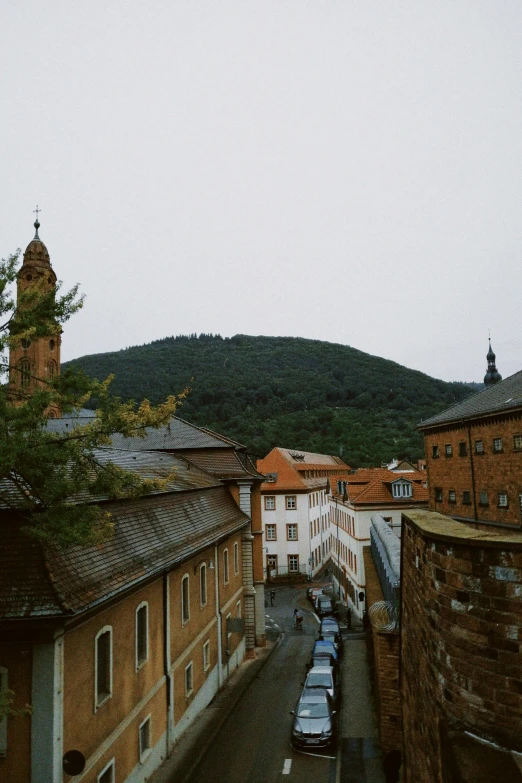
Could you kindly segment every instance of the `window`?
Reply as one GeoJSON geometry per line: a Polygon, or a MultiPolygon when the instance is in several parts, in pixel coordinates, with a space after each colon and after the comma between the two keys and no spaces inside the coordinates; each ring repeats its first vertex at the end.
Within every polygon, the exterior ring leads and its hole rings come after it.
{"type": "Polygon", "coordinates": [[[285,499],[286,509],[289,510],[295,510],[296,508],[296,496],[294,495],[292,496],[286,496],[285,499]]]}
{"type": "Polygon", "coordinates": [[[18,367],[20,375],[20,383],[23,388],[27,388],[30,384],[31,379],[30,372],[30,363],[28,359],[22,359],[19,363],[18,367]]]}
{"type": "Polygon", "coordinates": [[[274,524],[266,524],[265,527],[265,531],[266,539],[275,541],[277,538],[276,525],[274,524]]]}
{"type": "Polygon", "coordinates": [[[448,457],[452,457],[453,453],[452,446],[452,444],[445,444],[445,456],[448,457]]]}
{"type": "Polygon", "coordinates": [[[224,583],[225,585],[229,583],[229,556],[228,549],[224,549],[223,554],[223,565],[224,583]]]}
{"type": "Polygon", "coordinates": [[[435,488],[435,501],[438,502],[442,502],[443,498],[443,492],[442,488],[435,488]]]}
{"type": "Polygon", "coordinates": [[[448,499],[450,503],[456,503],[456,491],[454,490],[449,490],[449,494],[448,499]]]}
{"type": "Polygon", "coordinates": [[[297,524],[287,524],[287,540],[293,541],[294,540],[298,540],[298,528],[297,524]]]}
{"type": "Polygon", "coordinates": [[[276,507],[275,496],[265,496],[264,499],[264,506],[265,510],[275,510],[276,507]]]}
{"type": "Polygon", "coordinates": [[[478,454],[483,454],[484,452],[484,445],[482,440],[476,440],[475,443],[475,453],[478,454]]]}
{"type": "Polygon", "coordinates": [[[140,762],[143,762],[146,757],[151,753],[151,716],[149,715],[140,725],[138,730],[139,738],[139,752],[140,762]]]}
{"type": "Polygon", "coordinates": [[[298,555],[289,555],[288,558],[288,572],[291,573],[298,573],[299,571],[299,560],[298,555]]]}
{"type": "Polygon", "coordinates": [[[210,641],[206,641],[203,646],[203,668],[205,672],[210,668],[210,641]]]}
{"type": "Polygon", "coordinates": [[[48,376],[51,381],[53,380],[56,374],[56,362],[52,360],[50,360],[48,366],[48,376]]]}
{"type": "Polygon", "coordinates": [[[459,441],[459,456],[467,456],[467,445],[465,441],[461,441],[460,443],[459,441]]]}
{"type": "Polygon", "coordinates": [[[508,507],[508,496],[506,492],[499,492],[498,495],[498,507],[500,507],[504,508],[508,507]]]}
{"type": "MultiPolygon", "coordinates": [[[[0,758],[5,757],[7,753],[7,715],[4,715],[0,720],[0,758]]],[[[8,669],[0,666],[0,703],[3,703],[3,698],[9,697],[8,690],[8,669]]]]}
{"type": "Polygon", "coordinates": [[[95,641],[95,708],[101,706],[112,694],[112,627],[106,626],[98,632],[95,641]]]}
{"type": "Polygon", "coordinates": [[[98,776],[97,783],[115,783],[115,763],[113,758],[109,763],[102,771],[98,776]]]}
{"type": "Polygon", "coordinates": [[[471,496],[470,491],[463,491],[462,498],[462,503],[465,505],[470,505],[471,503],[471,496]]]}
{"type": "Polygon", "coordinates": [[[437,459],[435,458],[439,458],[439,449],[438,445],[433,445],[432,448],[432,458],[437,459]]]}
{"type": "Polygon", "coordinates": [[[277,574],[278,563],[277,562],[277,555],[267,555],[267,570],[270,576],[276,576],[277,574]]]}
{"type": "Polygon", "coordinates": [[[276,473],[267,473],[265,476],[267,484],[268,483],[276,483],[278,474],[276,473]]]}
{"type": "Polygon", "coordinates": [[[202,607],[207,604],[207,568],[206,564],[202,564],[200,568],[200,606],[202,607]]]}
{"type": "Polygon", "coordinates": [[[482,506],[488,506],[489,504],[488,495],[487,491],[486,491],[481,490],[479,494],[479,504],[482,506]]]}
{"type": "Polygon", "coordinates": [[[514,438],[514,449],[517,450],[522,450],[522,435],[515,435],[514,438]]]}
{"type": "Polygon", "coordinates": [[[503,445],[502,438],[494,438],[493,441],[493,451],[494,453],[498,453],[503,451],[503,445]]]}
{"type": "Polygon", "coordinates": [[[181,587],[181,607],[182,623],[183,625],[189,621],[190,617],[190,605],[189,582],[189,576],[185,575],[182,580],[181,587]]]}
{"type": "Polygon", "coordinates": [[[49,347],[50,351],[54,351],[55,346],[55,342],[54,339],[51,339],[49,342],[49,347]]]}
{"type": "Polygon", "coordinates": [[[237,542],[235,542],[234,545],[234,573],[237,575],[239,572],[239,546],[237,542]]]}
{"type": "Polygon", "coordinates": [[[392,485],[392,493],[394,498],[411,497],[412,495],[412,487],[410,482],[394,482],[392,485]]]}
{"type": "Polygon", "coordinates": [[[192,694],[193,688],[193,665],[191,661],[185,669],[185,693],[187,698],[192,694]]]}
{"type": "Polygon", "coordinates": [[[241,600],[238,600],[236,604],[236,616],[237,618],[241,618],[242,614],[242,607],[241,600]]]}
{"type": "Polygon", "coordinates": [[[148,658],[148,606],[147,602],[143,602],[138,607],[136,611],[136,669],[138,669],[145,663],[148,658]]]}

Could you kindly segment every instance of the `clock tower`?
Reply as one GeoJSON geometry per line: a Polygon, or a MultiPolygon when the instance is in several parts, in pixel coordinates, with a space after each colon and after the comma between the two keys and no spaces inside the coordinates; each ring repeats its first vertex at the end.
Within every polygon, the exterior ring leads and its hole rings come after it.
{"type": "MultiPolygon", "coordinates": [[[[60,356],[61,332],[58,328],[56,332],[46,337],[20,340],[17,345],[10,350],[10,371],[9,375],[10,395],[14,404],[20,404],[38,387],[42,388],[60,372],[60,356]]],[[[39,237],[38,230],[40,226],[37,207],[37,217],[34,224],[35,235],[24,252],[23,263],[17,275],[17,301],[19,309],[24,294],[39,293],[47,294],[55,289],[57,276],[51,266],[48,250],[39,237]]],[[[48,417],[53,418],[60,417],[61,411],[55,406],[51,406],[47,412],[48,417]]]]}

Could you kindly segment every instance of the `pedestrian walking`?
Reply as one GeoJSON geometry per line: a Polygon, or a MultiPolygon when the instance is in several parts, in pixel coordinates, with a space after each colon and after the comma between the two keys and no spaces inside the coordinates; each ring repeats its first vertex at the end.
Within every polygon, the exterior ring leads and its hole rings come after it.
{"type": "Polygon", "coordinates": [[[299,609],[295,609],[294,612],[295,625],[296,629],[301,630],[302,630],[303,616],[300,611],[299,609]]]}
{"type": "Polygon", "coordinates": [[[270,592],[270,602],[271,606],[273,606],[275,602],[275,592],[276,591],[272,590],[270,592]]]}

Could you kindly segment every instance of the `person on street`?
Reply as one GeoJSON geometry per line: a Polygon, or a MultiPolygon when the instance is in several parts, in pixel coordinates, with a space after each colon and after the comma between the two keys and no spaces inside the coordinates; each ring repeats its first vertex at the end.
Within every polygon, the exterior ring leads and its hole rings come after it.
{"type": "Polygon", "coordinates": [[[295,609],[294,611],[295,625],[296,629],[301,630],[302,630],[303,616],[299,609],[295,609]]]}
{"type": "Polygon", "coordinates": [[[276,591],[272,590],[270,592],[270,602],[271,606],[273,606],[275,602],[275,592],[276,591]]]}

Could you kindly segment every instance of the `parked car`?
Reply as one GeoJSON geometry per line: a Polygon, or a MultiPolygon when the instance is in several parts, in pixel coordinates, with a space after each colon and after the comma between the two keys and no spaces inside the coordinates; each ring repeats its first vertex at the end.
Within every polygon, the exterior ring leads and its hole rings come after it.
{"type": "Polygon", "coordinates": [[[290,713],[294,716],[291,734],[291,742],[294,747],[304,748],[308,747],[319,748],[326,748],[334,742],[336,731],[336,714],[331,698],[326,690],[322,688],[305,688],[302,692],[295,710],[290,713]]]}
{"type": "Polygon", "coordinates": [[[317,598],[321,595],[323,595],[323,591],[322,588],[315,587],[311,587],[307,589],[307,597],[310,602],[315,606],[315,602],[317,598]]]}
{"type": "Polygon", "coordinates": [[[321,617],[333,614],[333,607],[331,599],[325,595],[320,595],[316,598],[315,607],[316,613],[321,617]]]}
{"type": "Polygon", "coordinates": [[[314,645],[312,653],[312,656],[323,653],[332,655],[337,662],[339,661],[339,654],[332,640],[328,639],[329,640],[317,640],[314,645]]]}
{"type": "Polygon", "coordinates": [[[312,653],[310,661],[306,664],[306,668],[310,669],[316,666],[326,666],[339,667],[339,661],[333,656],[331,652],[323,649],[319,649],[318,651],[312,653]]]}
{"type": "Polygon", "coordinates": [[[338,623],[334,618],[326,617],[321,622],[319,633],[320,638],[331,640],[340,654],[342,655],[343,643],[342,635],[338,623]]]}
{"type": "Polygon", "coordinates": [[[326,689],[330,695],[334,703],[337,703],[340,697],[340,676],[337,667],[325,666],[316,666],[309,670],[305,680],[304,688],[311,688],[326,689]]]}

